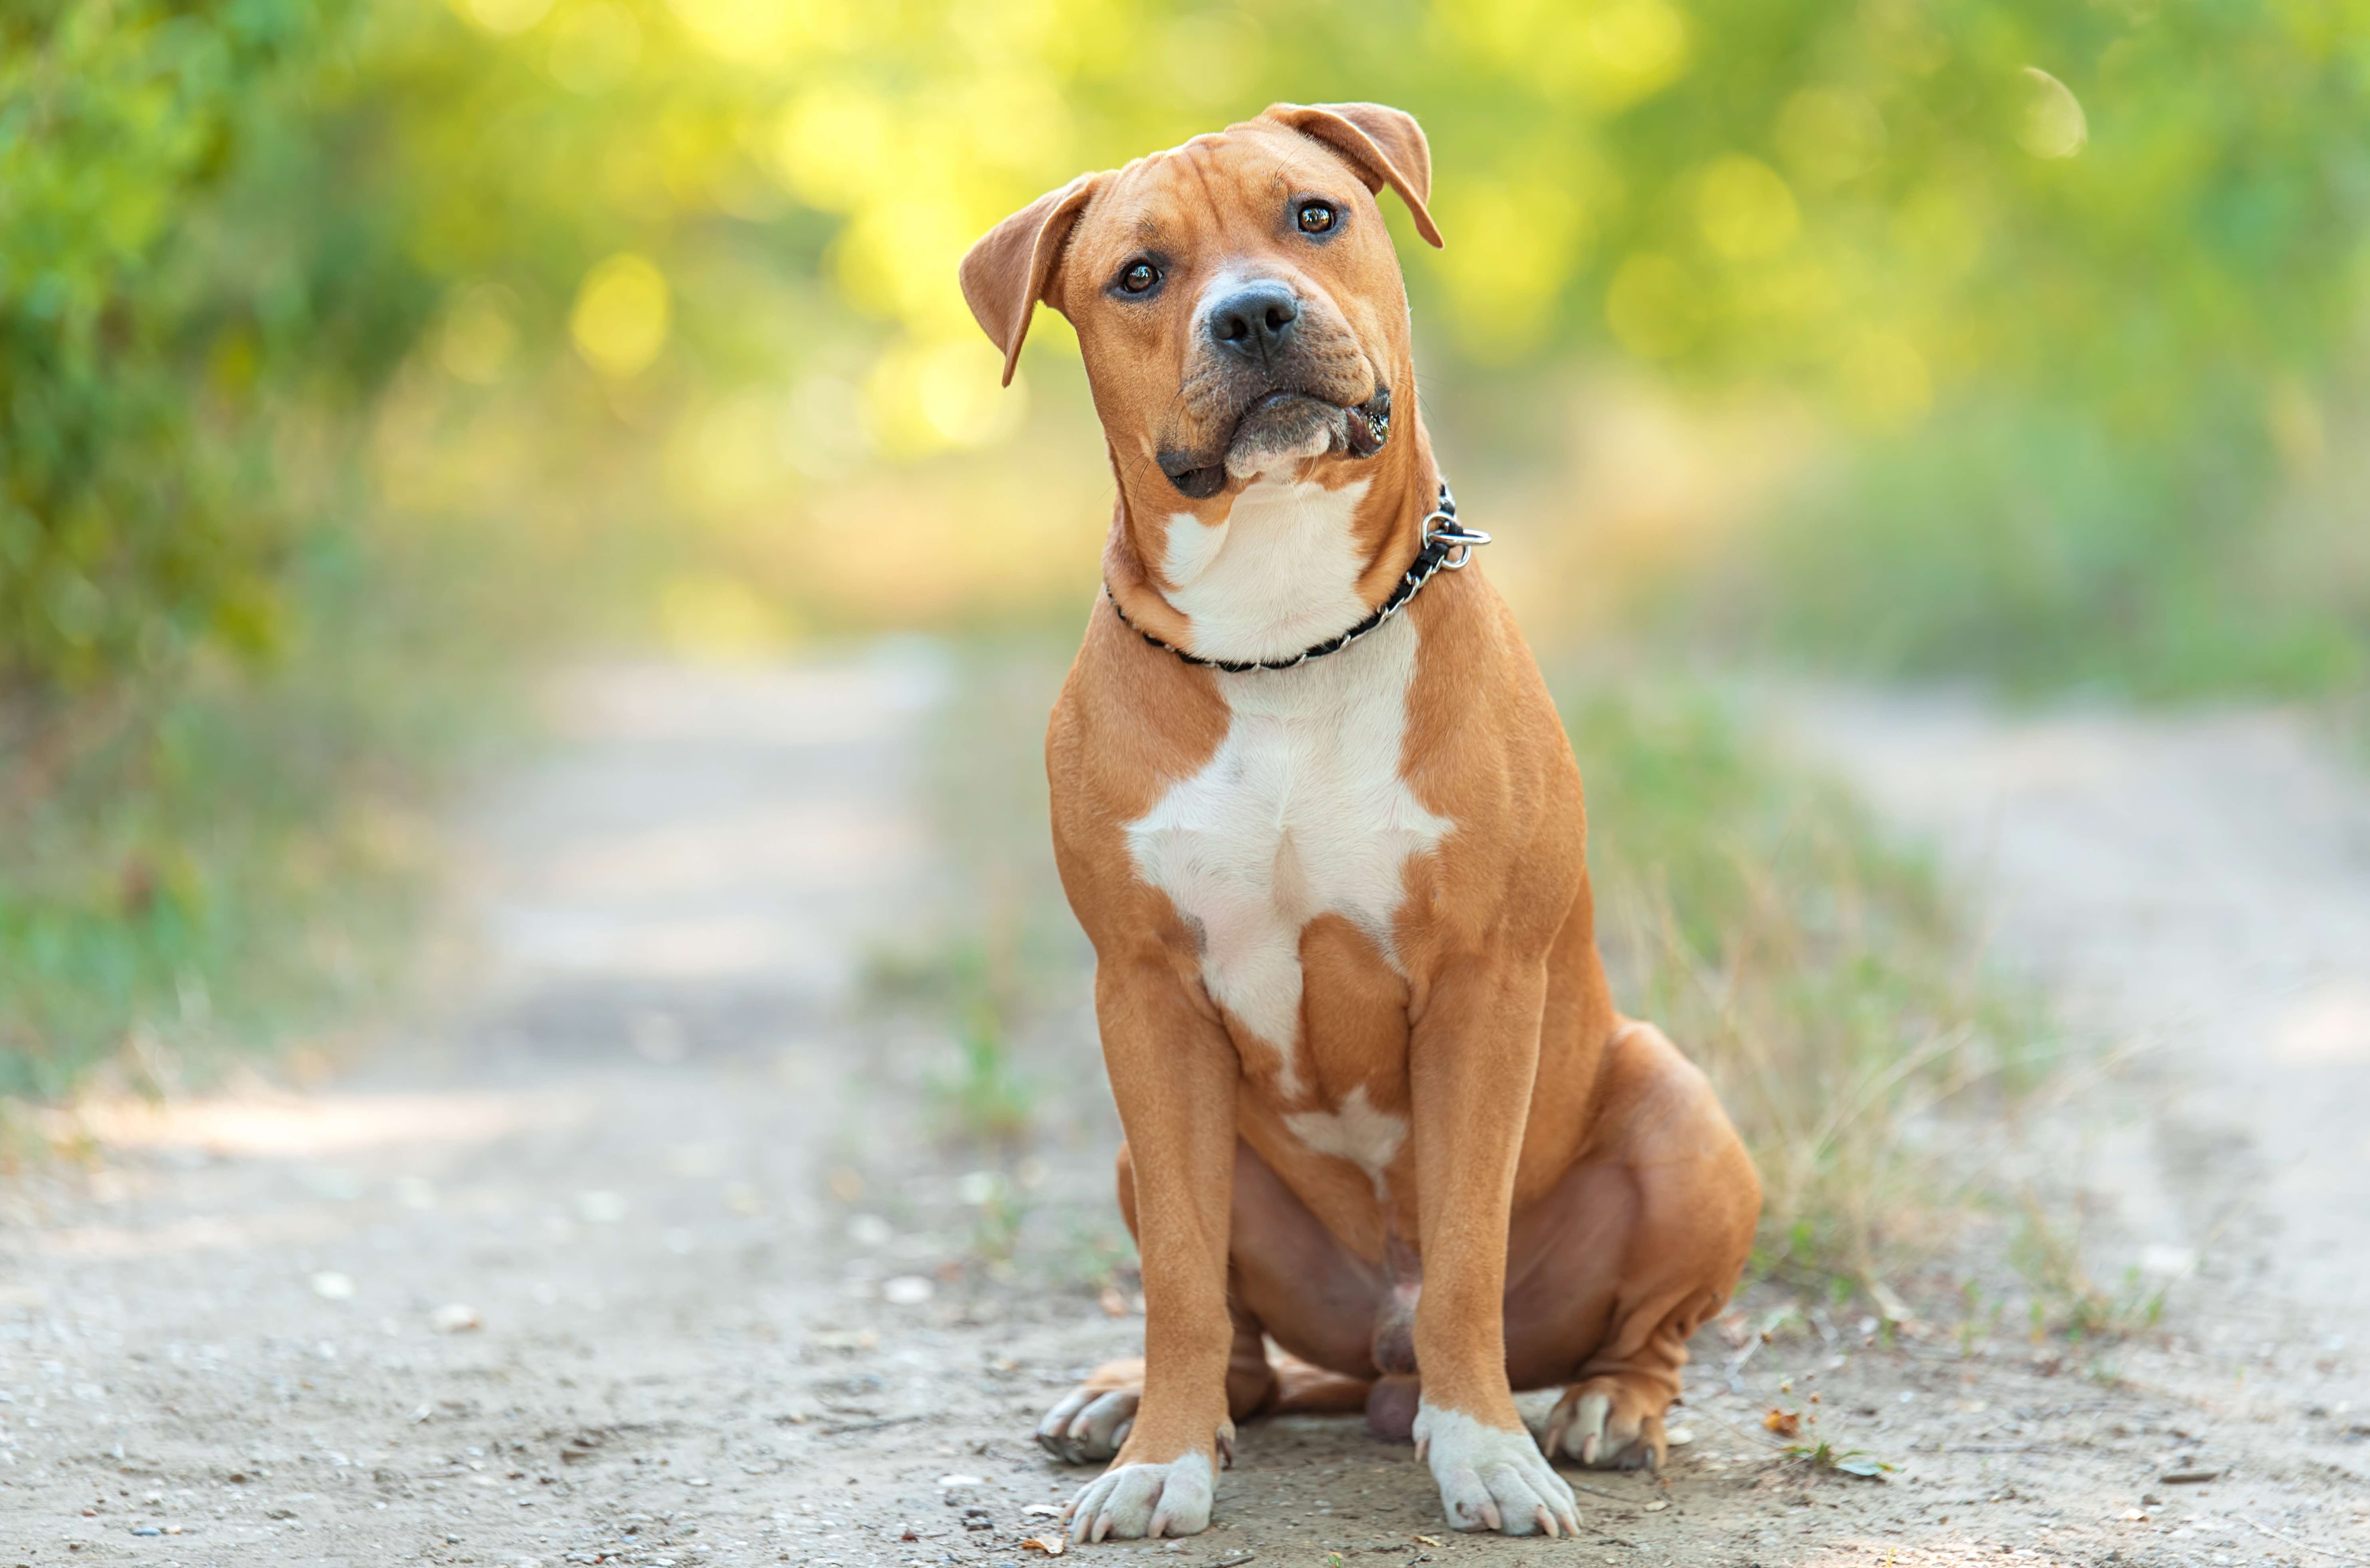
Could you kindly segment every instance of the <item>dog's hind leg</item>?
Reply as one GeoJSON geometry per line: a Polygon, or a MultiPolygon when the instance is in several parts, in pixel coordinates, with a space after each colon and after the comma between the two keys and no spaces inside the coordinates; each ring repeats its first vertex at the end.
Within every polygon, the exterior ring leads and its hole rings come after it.
{"type": "Polygon", "coordinates": [[[1275,1377],[1275,1399],[1258,1412],[1263,1414],[1313,1413],[1347,1413],[1365,1410],[1373,1383],[1368,1380],[1332,1372],[1278,1349],[1268,1358],[1275,1377]]]}
{"type": "MultiPolygon", "coordinates": [[[[1237,1423],[1262,1414],[1362,1408],[1366,1385],[1357,1382],[1354,1402],[1332,1385],[1354,1383],[1283,1355],[1271,1361],[1262,1331],[1230,1291],[1228,1306],[1233,1332],[1226,1378],[1229,1417],[1237,1423]]],[[[1145,1365],[1143,1358],[1125,1358],[1102,1364],[1049,1410],[1036,1431],[1037,1441],[1049,1452],[1072,1463],[1099,1462],[1115,1456],[1132,1425],[1144,1390],[1145,1365]]]]}
{"type": "MultiPolygon", "coordinates": [[[[1296,1323],[1327,1323],[1340,1313],[1328,1262],[1340,1267],[1329,1238],[1247,1145],[1238,1147],[1232,1233],[1237,1257],[1229,1265],[1226,1305],[1232,1331],[1225,1382],[1230,1419],[1237,1422],[1266,1414],[1351,1412],[1365,1409],[1372,1380],[1332,1371],[1280,1348],[1271,1351],[1263,1324],[1245,1298],[1256,1297],[1296,1323]]],[[[1038,1425],[1036,1440],[1052,1454],[1074,1463],[1108,1460],[1124,1441],[1141,1399],[1145,1366],[1141,1357],[1107,1362],[1055,1404],[1038,1425]]],[[[1122,1217],[1133,1234],[1136,1223],[1135,1170],[1124,1144],[1117,1160],[1117,1191],[1122,1217]]],[[[1353,1321],[1348,1331],[1319,1333],[1317,1342],[1335,1348],[1367,1330],[1353,1321]]]]}
{"type": "Polygon", "coordinates": [[[1542,1440],[1547,1453],[1602,1469],[1660,1468],[1666,1457],[1665,1412],[1678,1395],[1688,1336],[1726,1302],[1745,1262],[1759,1211],[1759,1184],[1740,1140],[1699,1072],[1651,1025],[1631,1024],[1608,1046],[1601,1115],[1612,1132],[1593,1155],[1516,1217],[1511,1239],[1506,1311],[1510,1365],[1518,1389],[1566,1385],[1542,1440]]]}

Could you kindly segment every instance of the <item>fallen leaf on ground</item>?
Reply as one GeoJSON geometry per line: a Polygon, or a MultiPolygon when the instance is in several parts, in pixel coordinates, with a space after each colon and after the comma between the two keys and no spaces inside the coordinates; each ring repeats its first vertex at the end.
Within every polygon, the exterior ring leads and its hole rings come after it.
{"type": "Polygon", "coordinates": [[[1024,1550],[1033,1550],[1050,1556],[1060,1556],[1066,1549],[1067,1541],[1064,1536],[1057,1534],[1049,1534],[1025,1539],[1021,1543],[1024,1550]]]}
{"type": "Polygon", "coordinates": [[[1436,1538],[1425,1535],[1417,1535],[1412,1538],[1417,1542],[1426,1546],[1436,1547],[1441,1544],[1440,1540],[1436,1538]]]}
{"type": "Polygon", "coordinates": [[[1766,1429],[1783,1436],[1795,1436],[1801,1433],[1801,1421],[1799,1413],[1772,1407],[1765,1415],[1762,1424],[1766,1429]]]}

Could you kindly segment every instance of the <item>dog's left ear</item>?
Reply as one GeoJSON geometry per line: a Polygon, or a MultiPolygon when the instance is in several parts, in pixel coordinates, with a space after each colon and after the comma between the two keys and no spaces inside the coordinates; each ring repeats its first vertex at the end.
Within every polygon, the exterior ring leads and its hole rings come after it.
{"type": "Polygon", "coordinates": [[[1435,248],[1444,246],[1442,237],[1428,211],[1431,165],[1427,140],[1414,117],[1396,109],[1369,102],[1306,106],[1282,103],[1271,106],[1261,118],[1280,122],[1329,145],[1347,161],[1372,191],[1378,192],[1387,184],[1408,205],[1420,235],[1435,248]]]}
{"type": "Polygon", "coordinates": [[[977,321],[1006,356],[1002,385],[1009,386],[1036,305],[1043,298],[1076,216],[1090,199],[1099,176],[1087,174],[1043,196],[999,224],[972,248],[960,266],[962,292],[977,321]]]}

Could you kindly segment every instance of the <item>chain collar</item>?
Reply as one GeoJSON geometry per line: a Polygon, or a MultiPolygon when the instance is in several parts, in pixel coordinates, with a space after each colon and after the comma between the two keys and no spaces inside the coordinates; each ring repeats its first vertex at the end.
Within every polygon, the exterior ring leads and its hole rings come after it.
{"type": "Polygon", "coordinates": [[[1470,561],[1472,549],[1492,542],[1490,534],[1462,528],[1456,522],[1456,505],[1445,478],[1440,482],[1438,506],[1423,520],[1420,552],[1379,607],[1348,629],[1287,658],[1260,661],[1232,661],[1200,657],[1153,636],[1129,621],[1106,580],[1105,594],[1118,617],[1153,647],[1168,651],[1188,664],[1209,667],[1230,673],[1290,669],[1339,651],[1379,628],[1405,606],[1439,570],[1461,571],[1470,561]]]}

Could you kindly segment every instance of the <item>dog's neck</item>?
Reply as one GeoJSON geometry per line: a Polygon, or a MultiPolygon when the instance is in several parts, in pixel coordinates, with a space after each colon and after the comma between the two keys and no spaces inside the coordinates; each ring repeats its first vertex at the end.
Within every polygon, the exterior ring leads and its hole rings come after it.
{"type": "Polygon", "coordinates": [[[1423,522],[1438,502],[1439,475],[1420,421],[1409,420],[1385,451],[1363,460],[1334,455],[1297,460],[1208,502],[1194,503],[1177,494],[1156,469],[1134,483],[1123,470],[1105,562],[1105,583],[1128,621],[1145,633],[1203,659],[1232,661],[1286,659],[1355,625],[1383,602],[1421,548],[1423,522]]]}

